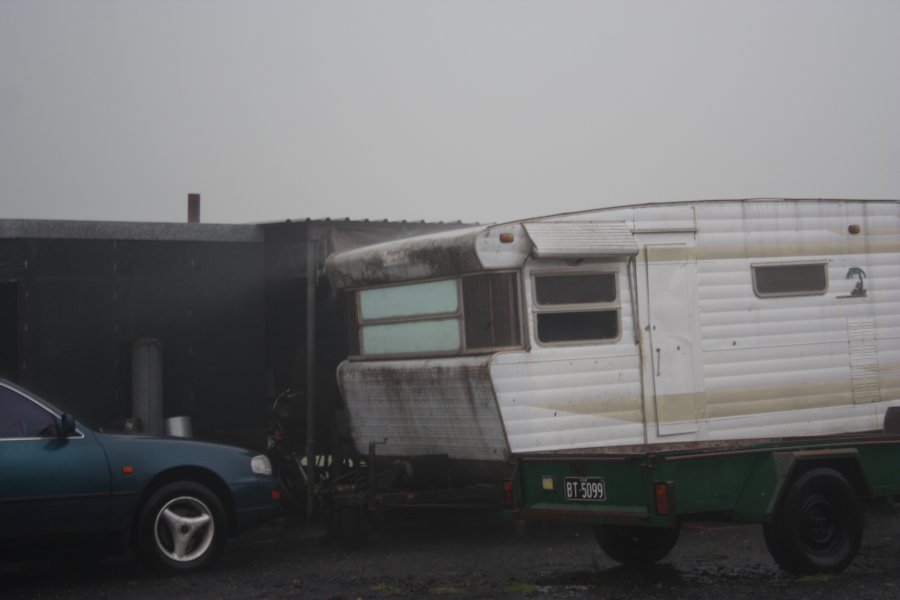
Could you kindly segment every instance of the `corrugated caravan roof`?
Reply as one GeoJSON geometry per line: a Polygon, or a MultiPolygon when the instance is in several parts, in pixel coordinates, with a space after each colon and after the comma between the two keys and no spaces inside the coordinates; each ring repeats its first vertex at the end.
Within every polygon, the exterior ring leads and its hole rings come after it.
{"type": "Polygon", "coordinates": [[[598,257],[613,256],[633,256],[638,254],[638,246],[630,230],[623,221],[608,222],[598,221],[583,222],[571,221],[542,221],[524,223],[524,227],[534,246],[532,253],[535,257],[546,258],[598,257]]]}

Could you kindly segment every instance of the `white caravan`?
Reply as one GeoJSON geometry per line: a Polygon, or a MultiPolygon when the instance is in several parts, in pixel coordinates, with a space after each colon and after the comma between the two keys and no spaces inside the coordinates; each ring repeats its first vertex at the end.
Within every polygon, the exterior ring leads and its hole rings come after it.
{"type": "Polygon", "coordinates": [[[487,480],[508,469],[510,454],[582,449],[646,450],[648,445],[682,445],[879,430],[887,407],[900,405],[900,202],[888,201],[754,199],[640,205],[572,213],[399,240],[332,255],[326,265],[332,285],[351,292],[351,356],[337,371],[357,450],[365,453],[370,443],[387,441],[378,453],[393,456],[444,455],[457,462],[470,481],[487,480]]]}

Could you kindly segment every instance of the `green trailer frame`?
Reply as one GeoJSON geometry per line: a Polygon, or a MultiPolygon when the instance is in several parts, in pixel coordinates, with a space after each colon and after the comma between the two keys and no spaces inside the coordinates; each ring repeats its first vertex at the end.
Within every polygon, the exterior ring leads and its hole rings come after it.
{"type": "Polygon", "coordinates": [[[788,439],[776,441],[719,443],[702,447],[622,453],[591,451],[519,455],[507,499],[518,519],[581,522],[593,525],[600,545],[613,558],[626,564],[655,562],[665,556],[675,544],[681,523],[689,520],[761,523],[773,558],[786,570],[796,573],[840,572],[852,562],[862,537],[864,503],[900,496],[900,434],[892,433],[788,439]]]}

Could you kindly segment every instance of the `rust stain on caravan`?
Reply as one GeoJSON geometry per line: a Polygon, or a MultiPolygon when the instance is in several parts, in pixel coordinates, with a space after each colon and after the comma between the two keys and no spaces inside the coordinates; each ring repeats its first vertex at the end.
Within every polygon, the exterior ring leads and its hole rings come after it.
{"type": "Polygon", "coordinates": [[[372,440],[388,438],[385,455],[445,454],[451,457],[478,460],[505,460],[508,451],[488,371],[488,357],[462,359],[436,359],[425,365],[391,361],[343,363],[339,370],[342,392],[348,407],[354,439],[359,447],[372,440]]]}
{"type": "Polygon", "coordinates": [[[334,286],[341,288],[351,288],[363,285],[372,286],[416,280],[424,280],[457,275],[483,269],[475,249],[475,239],[485,228],[452,231],[427,237],[411,238],[390,243],[387,248],[384,244],[361,248],[330,256],[326,261],[326,271],[334,286]]]}
{"type": "Polygon", "coordinates": [[[446,247],[433,246],[435,247],[402,249],[392,252],[388,252],[370,255],[360,265],[360,273],[355,277],[360,281],[370,282],[379,280],[394,279],[388,275],[393,272],[397,275],[397,280],[406,280],[406,271],[436,276],[446,273],[460,273],[479,269],[480,265],[473,263],[468,256],[464,256],[454,249],[446,247]]]}

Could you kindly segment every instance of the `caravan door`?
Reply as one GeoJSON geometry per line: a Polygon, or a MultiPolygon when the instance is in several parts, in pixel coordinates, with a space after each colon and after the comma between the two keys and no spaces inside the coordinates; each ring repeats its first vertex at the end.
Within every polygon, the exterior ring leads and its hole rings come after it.
{"type": "Polygon", "coordinates": [[[647,328],[650,352],[649,363],[652,368],[652,391],[654,411],[648,410],[648,416],[655,411],[658,436],[694,433],[698,430],[699,409],[702,384],[698,315],[696,296],[696,257],[693,246],[688,244],[654,244],[646,246],[646,265],[649,317],[647,328]]]}

